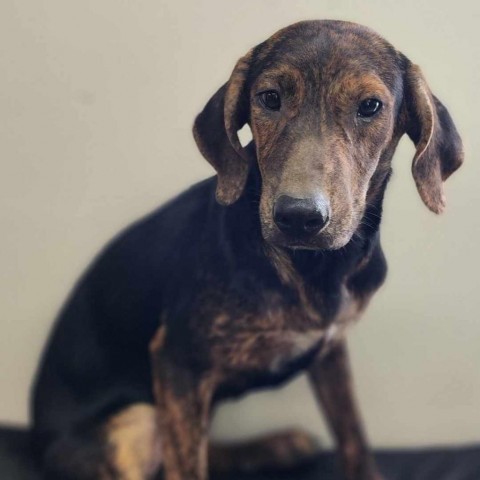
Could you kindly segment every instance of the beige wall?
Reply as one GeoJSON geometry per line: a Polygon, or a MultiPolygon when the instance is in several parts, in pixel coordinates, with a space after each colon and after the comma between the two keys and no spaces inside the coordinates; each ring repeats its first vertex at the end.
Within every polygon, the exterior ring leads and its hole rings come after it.
{"type": "MultiPolygon", "coordinates": [[[[238,56],[285,24],[307,18],[337,18],[357,21],[372,26],[422,67],[435,93],[448,105],[466,142],[467,164],[447,185],[448,211],[441,218],[429,213],[417,197],[409,171],[414,147],[404,138],[395,159],[395,174],[387,195],[383,240],[390,267],[389,279],[360,324],[350,336],[360,397],[374,443],[388,445],[480,441],[480,295],[478,291],[480,171],[475,156],[479,149],[480,3],[443,1],[330,0],[304,1],[272,0],[216,1],[102,0],[1,0],[0,5],[0,390],[0,421],[26,422],[28,389],[39,354],[55,314],[75,279],[94,254],[118,229],[211,171],[196,150],[189,130],[194,116],[209,96],[225,81],[238,56]]],[[[215,434],[229,437],[258,431],[264,428],[299,423],[313,430],[322,426],[306,384],[302,378],[283,391],[253,396],[220,411],[214,426],[215,434]]]]}

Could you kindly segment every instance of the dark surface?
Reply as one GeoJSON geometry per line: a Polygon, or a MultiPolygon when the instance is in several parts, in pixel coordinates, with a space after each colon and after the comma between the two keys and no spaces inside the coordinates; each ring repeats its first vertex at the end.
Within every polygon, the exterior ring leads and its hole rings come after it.
{"type": "MultiPolygon", "coordinates": [[[[383,473],[388,480],[480,480],[480,446],[397,451],[380,451],[377,455],[377,460],[383,473]]],[[[30,454],[27,430],[16,428],[0,428],[0,480],[36,480],[40,479],[30,454]]],[[[326,453],[320,455],[312,464],[289,472],[274,472],[259,474],[239,474],[231,477],[227,480],[332,480],[341,478],[336,474],[336,468],[333,454],[326,453]]],[[[226,480],[224,477],[216,477],[212,480],[226,480]]]]}

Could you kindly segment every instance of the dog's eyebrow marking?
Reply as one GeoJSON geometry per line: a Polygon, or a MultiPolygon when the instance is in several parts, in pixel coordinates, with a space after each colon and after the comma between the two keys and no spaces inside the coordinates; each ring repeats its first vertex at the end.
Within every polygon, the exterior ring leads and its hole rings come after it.
{"type": "Polygon", "coordinates": [[[274,84],[279,86],[288,91],[289,89],[296,90],[301,89],[303,83],[303,73],[297,68],[288,64],[280,64],[276,66],[260,73],[252,88],[252,93],[255,93],[264,88],[271,88],[274,84]]]}
{"type": "Polygon", "coordinates": [[[372,74],[351,74],[335,80],[331,85],[330,92],[341,97],[364,95],[380,96],[385,99],[390,96],[390,93],[384,82],[376,75],[372,74]]]}

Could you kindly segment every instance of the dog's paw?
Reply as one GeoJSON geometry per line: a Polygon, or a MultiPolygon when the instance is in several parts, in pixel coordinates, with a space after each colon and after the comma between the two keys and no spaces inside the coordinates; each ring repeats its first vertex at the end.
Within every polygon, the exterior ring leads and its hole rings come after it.
{"type": "Polygon", "coordinates": [[[310,434],[302,430],[292,430],[290,431],[280,432],[264,439],[263,447],[265,452],[265,459],[269,459],[273,467],[280,467],[288,468],[302,463],[311,459],[320,451],[320,446],[318,440],[310,434]]]}
{"type": "Polygon", "coordinates": [[[376,471],[371,471],[373,472],[367,472],[357,473],[345,476],[345,480],[388,480],[388,479],[376,471]]]}
{"type": "Polygon", "coordinates": [[[286,469],[297,466],[312,460],[320,450],[320,446],[315,437],[304,431],[295,429],[280,432],[260,437],[244,443],[216,446],[212,447],[210,454],[210,461],[213,471],[251,471],[286,469]]]}

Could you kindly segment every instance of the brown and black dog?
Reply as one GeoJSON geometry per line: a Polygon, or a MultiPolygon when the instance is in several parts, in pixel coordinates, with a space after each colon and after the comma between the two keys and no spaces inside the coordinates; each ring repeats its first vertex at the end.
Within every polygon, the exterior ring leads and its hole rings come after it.
{"type": "Polygon", "coordinates": [[[212,467],[225,468],[231,463],[253,466],[289,464],[310,454],[314,445],[304,433],[282,434],[257,442],[256,448],[218,449],[208,447],[207,433],[212,407],[220,399],[282,382],[305,368],[338,445],[344,476],[348,480],[377,480],[381,478],[372,459],[353,394],[344,337],[345,329],[357,319],[385,278],[386,266],[379,239],[383,195],[390,175],[392,154],[404,132],[417,145],[412,170],[420,196],[429,209],[439,214],[446,204],[441,183],[462,164],[462,144],[448,111],[431,92],[419,68],[373,31],[352,23],[337,21],[307,21],[285,28],[240,58],[228,82],[218,90],[195,121],[194,134],[199,149],[219,175],[204,181],[123,232],[101,254],[83,276],[60,314],[39,369],[33,395],[34,436],[47,479],[148,479],[163,471],[167,480],[206,480],[208,459],[212,467]],[[250,145],[242,149],[236,132],[248,122],[254,137],[250,145]]]}

